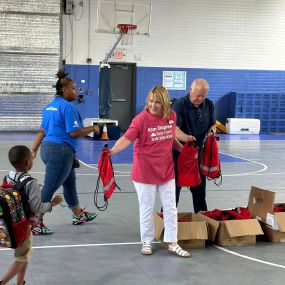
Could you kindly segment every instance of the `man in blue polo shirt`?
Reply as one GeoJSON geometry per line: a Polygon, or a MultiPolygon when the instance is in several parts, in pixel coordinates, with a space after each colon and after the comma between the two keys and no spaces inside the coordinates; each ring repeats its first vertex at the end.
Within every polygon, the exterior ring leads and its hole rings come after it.
{"type": "MultiPolygon", "coordinates": [[[[214,106],[212,101],[206,98],[209,88],[208,82],[204,79],[199,78],[194,80],[191,85],[189,92],[186,96],[177,100],[173,103],[172,108],[176,113],[177,119],[176,138],[183,143],[193,141],[199,146],[199,153],[198,157],[200,165],[202,151],[204,142],[207,135],[214,135],[216,131],[214,115],[214,106]]],[[[193,199],[194,213],[207,210],[206,195],[206,177],[201,174],[202,183],[196,187],[190,187],[193,199]]],[[[177,162],[179,155],[178,151],[174,150],[173,154],[175,165],[175,174],[177,178],[177,162]]],[[[176,183],[176,204],[178,205],[181,188],[176,183]]]]}

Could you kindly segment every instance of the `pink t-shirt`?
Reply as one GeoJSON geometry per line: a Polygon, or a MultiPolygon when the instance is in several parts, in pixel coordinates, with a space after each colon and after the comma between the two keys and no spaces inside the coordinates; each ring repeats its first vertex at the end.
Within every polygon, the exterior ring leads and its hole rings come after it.
{"type": "Polygon", "coordinates": [[[125,138],[131,141],[135,141],[134,148],[134,160],[131,175],[131,180],[148,184],[163,184],[170,180],[175,178],[172,153],[173,141],[175,137],[176,121],[176,115],[172,110],[169,118],[163,118],[157,117],[144,110],[134,118],[130,126],[124,135],[125,138]]]}

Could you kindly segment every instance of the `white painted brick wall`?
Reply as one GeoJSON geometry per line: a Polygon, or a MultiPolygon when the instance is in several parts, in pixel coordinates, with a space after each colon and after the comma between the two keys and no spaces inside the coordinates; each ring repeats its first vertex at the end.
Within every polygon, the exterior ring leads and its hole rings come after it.
{"type": "MultiPolygon", "coordinates": [[[[138,66],[148,66],[202,68],[256,69],[275,70],[285,70],[285,0],[237,0],[152,0],[151,33],[150,37],[144,36],[135,36],[132,47],[128,48],[126,61],[134,62],[134,53],[143,53],[143,60],[137,62],[138,66]]],[[[97,0],[90,0],[91,6],[91,34],[88,53],[88,1],[84,0],[84,9],[81,21],[76,21],[70,16],[73,28],[73,48],[66,60],[69,64],[85,64],[87,57],[92,57],[92,64],[98,64],[112,46],[116,39],[114,35],[95,32],[97,0]]],[[[65,36],[64,41],[64,57],[70,51],[71,43],[71,36],[70,22],[65,14],[64,25],[65,36]]],[[[79,0],[75,0],[76,8],[76,19],[80,16],[79,0]]]]}

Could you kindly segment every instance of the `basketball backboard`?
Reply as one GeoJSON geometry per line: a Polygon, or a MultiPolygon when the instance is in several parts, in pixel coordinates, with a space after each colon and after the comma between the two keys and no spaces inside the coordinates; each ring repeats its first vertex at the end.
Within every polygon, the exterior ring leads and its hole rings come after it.
{"type": "Polygon", "coordinates": [[[103,0],[98,0],[97,5],[97,15],[96,32],[111,33],[119,33],[119,29],[117,27],[118,24],[132,24],[137,25],[137,29],[135,30],[135,34],[146,35],[150,35],[151,9],[151,3],[149,2],[141,4],[141,3],[122,2],[103,0]]]}

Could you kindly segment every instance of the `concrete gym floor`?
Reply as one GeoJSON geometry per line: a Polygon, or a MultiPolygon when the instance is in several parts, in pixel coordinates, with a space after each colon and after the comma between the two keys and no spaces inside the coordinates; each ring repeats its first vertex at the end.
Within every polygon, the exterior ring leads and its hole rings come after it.
{"type": "MultiPolygon", "coordinates": [[[[121,187],[122,193],[116,190],[110,200],[108,209],[104,212],[100,212],[94,221],[80,226],[72,226],[71,212],[68,208],[59,206],[45,216],[45,224],[54,230],[54,234],[49,236],[34,236],[33,253],[26,276],[27,285],[75,285],[79,284],[88,285],[168,285],[173,284],[186,285],[209,284],[213,285],[240,284],[277,284],[285,280],[285,244],[275,244],[259,240],[255,246],[236,246],[224,248],[209,246],[204,249],[191,249],[192,258],[185,259],[169,254],[160,243],[154,243],[154,252],[152,256],[143,256],[140,252],[139,217],[137,197],[129,177],[132,158],[132,149],[131,147],[112,158],[114,166],[116,182],[121,187]]],[[[285,167],[285,135],[221,135],[219,145],[221,155],[223,175],[223,183],[219,188],[209,181],[207,185],[207,200],[209,210],[231,208],[246,206],[251,185],[275,191],[277,202],[285,202],[284,168],[285,167]]],[[[77,171],[77,181],[79,197],[82,206],[91,211],[96,211],[93,201],[95,187],[98,175],[96,165],[104,142],[84,138],[80,140],[79,157],[82,161],[81,166],[77,171]]],[[[24,144],[30,147],[35,134],[31,133],[0,133],[0,140],[0,175],[4,176],[10,168],[7,156],[10,147],[17,144],[24,144]]],[[[191,194],[186,188],[182,191],[179,207],[180,213],[193,211],[191,194]]],[[[0,277],[13,260],[13,251],[0,248],[0,277]]],[[[38,156],[31,172],[41,183],[44,178],[44,165],[38,156]]],[[[156,209],[160,210],[160,202],[157,201],[156,209]]],[[[110,146],[115,142],[109,141],[110,146]]]]}

